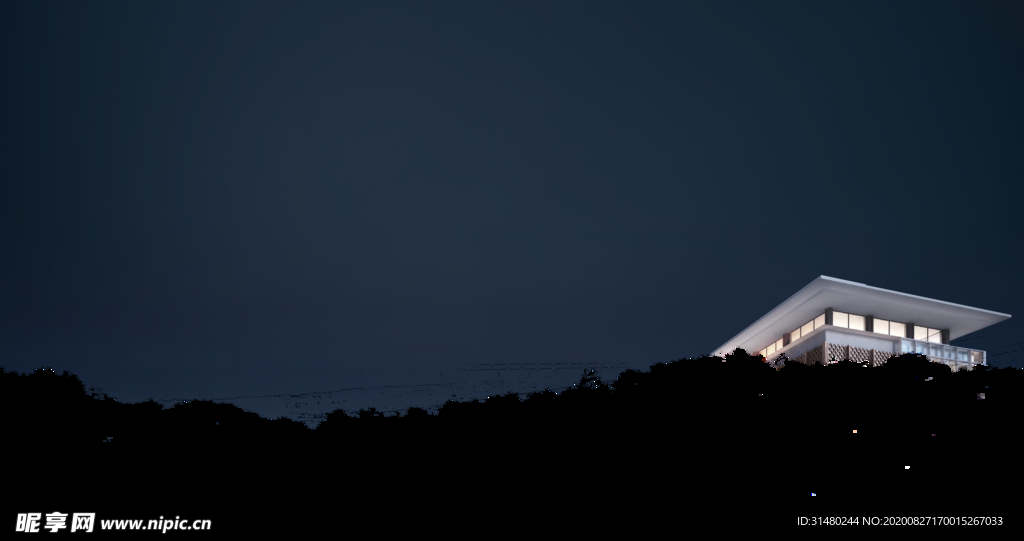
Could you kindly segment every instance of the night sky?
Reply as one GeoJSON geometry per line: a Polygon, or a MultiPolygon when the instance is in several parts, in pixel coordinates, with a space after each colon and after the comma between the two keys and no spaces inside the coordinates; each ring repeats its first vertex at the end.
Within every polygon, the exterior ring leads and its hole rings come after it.
{"type": "Polygon", "coordinates": [[[707,354],[821,274],[1008,314],[1014,318],[953,343],[987,350],[991,366],[1024,366],[1024,223],[1024,5],[1018,2],[439,2],[4,2],[0,8],[2,54],[0,181],[0,365],[23,372],[42,366],[68,371],[121,401],[294,393],[346,387],[346,374],[371,371],[393,381],[423,382],[450,363],[621,362],[637,367],[707,354]]]}

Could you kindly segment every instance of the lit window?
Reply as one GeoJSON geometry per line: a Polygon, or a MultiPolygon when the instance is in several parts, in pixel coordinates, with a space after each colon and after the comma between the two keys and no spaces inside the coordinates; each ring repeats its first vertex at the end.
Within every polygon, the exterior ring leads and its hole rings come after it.
{"type": "Polygon", "coordinates": [[[914,325],[914,340],[926,340],[928,335],[927,328],[914,325]]]}
{"type": "Polygon", "coordinates": [[[849,328],[848,313],[838,312],[833,312],[833,325],[838,327],[849,328]]]}
{"type": "Polygon", "coordinates": [[[791,342],[795,341],[801,337],[801,335],[800,328],[796,329],[790,333],[791,335],[791,342]]]}
{"type": "Polygon", "coordinates": [[[874,319],[873,324],[873,332],[883,334],[889,334],[890,326],[890,322],[886,320],[878,319],[874,319]]]}
{"type": "Polygon", "coordinates": [[[805,336],[810,333],[813,329],[813,320],[802,326],[801,331],[801,336],[805,336]]]}
{"type": "Polygon", "coordinates": [[[759,352],[761,356],[767,358],[767,351],[768,350],[764,349],[759,352]]]}
{"type": "Polygon", "coordinates": [[[941,334],[940,330],[928,328],[928,341],[934,343],[941,343],[941,334]]]}
{"type": "Polygon", "coordinates": [[[825,323],[825,316],[826,315],[822,314],[815,318],[814,321],[814,328],[816,329],[824,325],[825,323]]]}
{"type": "Polygon", "coordinates": [[[865,318],[862,316],[850,314],[849,317],[849,328],[851,329],[864,331],[866,329],[865,322],[865,318]]]}
{"type": "Polygon", "coordinates": [[[902,323],[890,322],[889,329],[889,333],[891,336],[904,337],[906,336],[906,325],[902,323]]]}
{"type": "Polygon", "coordinates": [[[780,339],[776,342],[776,351],[782,349],[783,345],[783,341],[784,340],[780,339]]]}
{"type": "Polygon", "coordinates": [[[772,344],[766,348],[768,354],[771,354],[775,352],[775,345],[774,343],[772,344]]]}

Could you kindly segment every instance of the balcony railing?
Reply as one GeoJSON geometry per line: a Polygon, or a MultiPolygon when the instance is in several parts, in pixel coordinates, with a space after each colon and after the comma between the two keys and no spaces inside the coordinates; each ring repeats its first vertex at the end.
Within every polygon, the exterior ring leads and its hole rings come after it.
{"type": "Polygon", "coordinates": [[[986,365],[986,352],[984,351],[910,339],[901,339],[902,343],[901,348],[903,353],[918,353],[933,358],[937,361],[948,363],[952,362],[956,368],[970,368],[977,364],[986,365]]]}

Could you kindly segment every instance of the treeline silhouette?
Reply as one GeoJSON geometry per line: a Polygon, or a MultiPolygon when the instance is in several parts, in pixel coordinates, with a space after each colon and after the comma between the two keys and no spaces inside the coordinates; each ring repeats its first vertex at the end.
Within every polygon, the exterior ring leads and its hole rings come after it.
{"type": "MultiPolygon", "coordinates": [[[[86,389],[76,375],[43,367],[25,375],[0,369],[0,392],[9,448],[70,471],[73,464],[88,464],[93,472],[137,467],[143,487],[169,479],[185,483],[159,489],[166,493],[187,494],[196,502],[225,497],[210,487],[222,487],[230,494],[322,483],[334,491],[361,490],[383,498],[389,487],[445,487],[468,494],[493,494],[514,486],[533,486],[537,495],[547,494],[541,485],[591,501],[619,497],[664,502],[699,494],[700,501],[805,501],[814,490],[822,502],[958,502],[959,507],[992,504],[1005,483],[1020,483],[1019,469],[1009,461],[1018,445],[1016,428],[1024,395],[1024,370],[983,368],[955,372],[918,354],[901,354],[876,367],[845,361],[807,366],[784,358],[771,362],[738,349],[724,358],[708,356],[655,364],[646,372],[627,370],[608,383],[589,370],[571,389],[530,393],[524,400],[514,393],[465,402],[447,401],[434,416],[419,407],[390,417],[370,407],[351,417],[340,409],[328,414],[315,430],[288,418],[269,420],[231,405],[195,399],[167,408],[153,401],[129,404],[86,389]]],[[[45,465],[32,470],[45,477],[45,465]]]]}

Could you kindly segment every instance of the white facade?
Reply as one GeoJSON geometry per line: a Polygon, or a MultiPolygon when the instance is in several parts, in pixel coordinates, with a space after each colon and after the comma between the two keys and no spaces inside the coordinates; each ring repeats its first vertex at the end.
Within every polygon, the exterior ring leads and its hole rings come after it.
{"type": "Polygon", "coordinates": [[[954,370],[986,363],[985,351],[949,346],[950,341],[1007,319],[1010,315],[892,291],[825,276],[820,276],[746,329],[715,350],[715,355],[724,355],[740,348],[750,353],[759,353],[767,359],[776,359],[781,355],[806,363],[825,362],[847,359],[877,365],[894,355],[910,352],[921,353],[938,362],[946,363],[954,370]]]}

